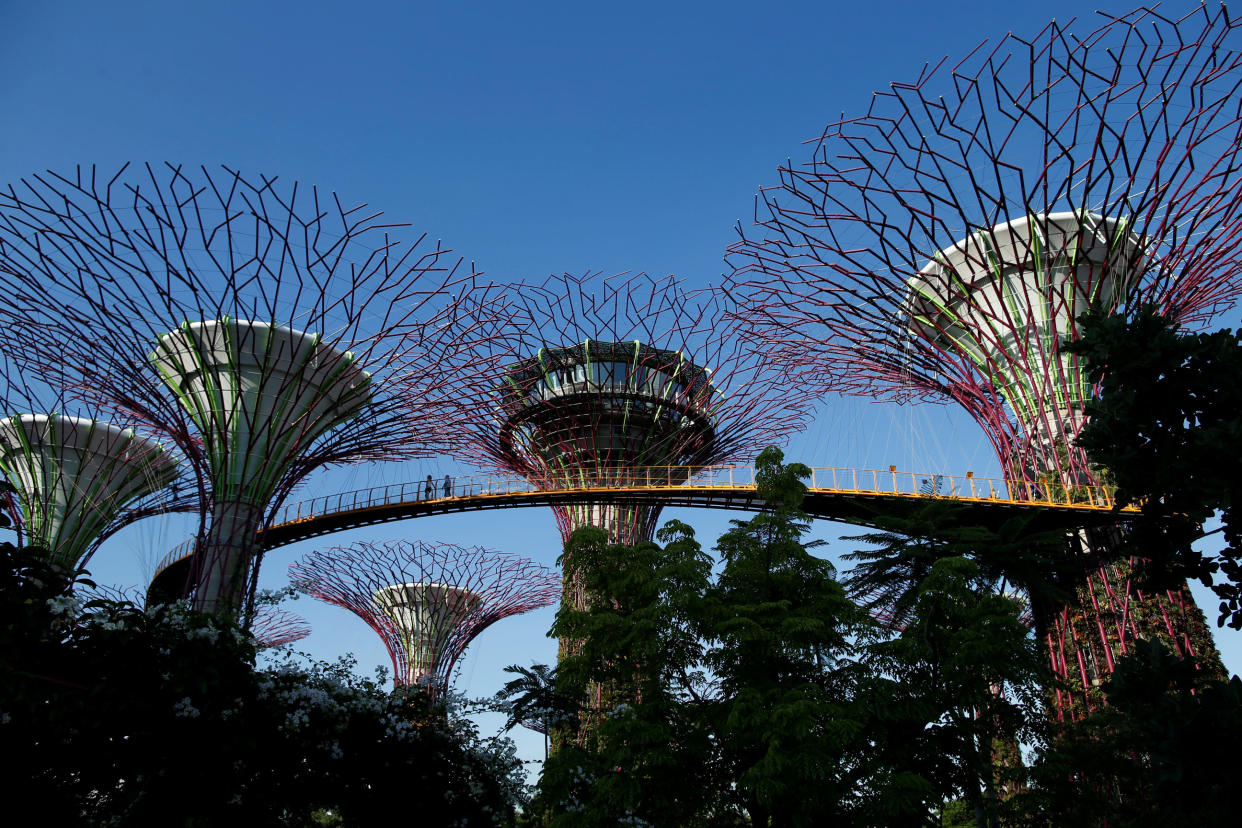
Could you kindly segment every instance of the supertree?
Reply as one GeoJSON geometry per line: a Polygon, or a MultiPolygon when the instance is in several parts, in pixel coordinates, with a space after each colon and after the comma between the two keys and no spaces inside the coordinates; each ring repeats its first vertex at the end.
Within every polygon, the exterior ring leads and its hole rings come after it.
{"type": "MultiPolygon", "coordinates": [[[[686,291],[675,277],[579,275],[553,276],[541,283],[512,286],[513,307],[503,317],[491,316],[491,329],[455,356],[471,365],[491,364],[492,377],[473,371],[486,385],[465,396],[471,405],[458,411],[456,454],[479,465],[521,475],[543,490],[682,483],[700,466],[733,461],[749,462],[762,449],[802,426],[809,406],[805,396],[785,386],[779,369],[748,349],[723,321],[725,310],[716,293],[686,291]],[[478,400],[489,397],[490,416],[479,416],[478,400]]],[[[606,529],[614,541],[629,544],[651,539],[661,507],[656,505],[628,503],[618,501],[552,507],[564,541],[579,527],[591,525],[606,529]]]]}
{"type": "MultiPolygon", "coordinates": [[[[438,350],[455,345],[440,336],[462,296],[477,288],[474,272],[459,274],[461,261],[440,245],[392,237],[393,227],[363,205],[345,208],[335,195],[262,176],[247,178],[235,171],[146,166],[104,177],[93,168],[26,178],[0,195],[0,281],[11,301],[1,312],[3,345],[30,370],[63,365],[73,392],[137,421],[173,444],[189,465],[199,490],[202,522],[188,593],[197,609],[237,615],[258,574],[255,535],[295,486],[317,469],[334,464],[406,459],[435,453],[443,447],[443,398],[455,394],[439,366],[438,350]],[[398,370],[408,379],[400,396],[392,393],[386,380],[398,370]]],[[[454,335],[468,337],[469,324],[457,324],[454,335]]],[[[490,299],[476,297],[475,307],[487,307],[490,299]]]]}
{"type": "Polygon", "coordinates": [[[268,648],[286,645],[307,637],[311,631],[310,625],[302,616],[279,607],[265,604],[257,607],[249,631],[257,648],[268,648]]]}
{"type": "MultiPolygon", "coordinates": [[[[540,283],[512,286],[513,307],[502,317],[490,316],[490,331],[456,356],[472,365],[483,362],[493,366],[493,375],[466,398],[471,405],[457,412],[457,454],[482,466],[522,475],[539,489],[554,491],[601,486],[619,490],[612,499],[552,506],[564,545],[576,529],[593,525],[607,531],[612,542],[632,545],[653,538],[661,506],[626,500],[624,489],[635,486],[674,486],[687,480],[699,466],[728,462],[746,462],[802,425],[809,405],[806,395],[786,384],[778,365],[749,349],[725,320],[727,310],[719,294],[708,291],[688,292],[675,277],[588,274],[553,276],[540,283]],[[490,416],[480,416],[478,401],[490,396],[490,416]]],[[[575,739],[584,742],[598,720],[604,689],[593,685],[575,739]]],[[[581,584],[567,579],[561,598],[565,606],[582,611],[590,601],[581,584]]],[[[579,641],[561,640],[561,656],[579,651],[579,641]]]]}
{"type": "Polygon", "coordinates": [[[122,527],[142,517],[169,510],[192,508],[192,501],[176,498],[172,484],[178,480],[178,459],[160,443],[127,427],[104,421],[86,407],[67,398],[37,378],[25,375],[4,355],[0,353],[0,399],[5,400],[0,415],[0,471],[13,490],[7,504],[21,543],[45,550],[49,558],[71,572],[84,565],[101,543],[122,527]]]}
{"type": "Polygon", "coordinates": [[[557,574],[524,558],[483,548],[391,540],[385,543],[364,543],[315,551],[289,567],[290,584],[313,597],[354,612],[381,637],[392,659],[395,686],[421,686],[434,698],[447,688],[455,663],[474,638],[498,620],[555,603],[560,590],[557,574]]]}
{"type": "MultiPolygon", "coordinates": [[[[1018,497],[1032,488],[1071,500],[1083,484],[1108,482],[1075,444],[1092,391],[1077,358],[1061,347],[1080,338],[1079,316],[1089,310],[1122,315],[1148,305],[1183,326],[1201,325],[1234,302],[1242,286],[1239,232],[1242,227],[1242,114],[1237,103],[1242,76],[1237,27],[1222,8],[1202,7],[1177,20],[1147,8],[1109,19],[1080,39],[1055,22],[1030,41],[1011,34],[992,47],[981,46],[959,63],[926,67],[916,80],[876,93],[866,115],[834,121],[815,141],[811,161],[780,168],[780,184],[762,192],[755,234],[744,231],[727,255],[734,267],[728,291],[741,301],[752,334],[800,369],[797,380],[835,391],[890,399],[954,401],[986,431],[1018,497]]],[[[1064,606],[1035,607],[1036,624],[1065,691],[1056,691],[1058,715],[1076,717],[1102,702],[1098,686],[1135,637],[1157,636],[1208,665],[1217,657],[1201,615],[1184,589],[1144,594],[1130,576],[1134,560],[1110,561],[1116,531],[1076,535],[1076,598],[1064,606]]]]}

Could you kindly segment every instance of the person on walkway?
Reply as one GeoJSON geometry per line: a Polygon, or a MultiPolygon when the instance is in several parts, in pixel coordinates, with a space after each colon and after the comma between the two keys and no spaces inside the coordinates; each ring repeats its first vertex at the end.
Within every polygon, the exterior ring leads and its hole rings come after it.
{"type": "Polygon", "coordinates": [[[434,483],[432,475],[428,474],[425,483],[425,499],[429,500],[433,498],[434,494],[434,483]]]}
{"type": "Polygon", "coordinates": [[[443,481],[443,497],[447,498],[452,495],[452,479],[450,475],[446,474],[443,481]]]}

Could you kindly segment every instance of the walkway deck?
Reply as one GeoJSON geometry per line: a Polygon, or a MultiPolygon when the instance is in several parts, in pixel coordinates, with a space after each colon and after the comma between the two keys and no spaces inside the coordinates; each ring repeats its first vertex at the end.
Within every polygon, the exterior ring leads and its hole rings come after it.
{"type": "MultiPolygon", "coordinates": [[[[614,475],[597,474],[597,479],[624,479],[626,485],[570,485],[564,481],[543,489],[519,475],[477,475],[452,479],[446,495],[444,479],[433,480],[429,492],[426,480],[339,493],[286,505],[259,537],[265,550],[345,530],[432,515],[459,512],[578,503],[643,502],[658,505],[757,511],[765,505],[757,496],[753,466],[714,466],[697,468],[647,468],[614,475]]],[[[1034,512],[1032,529],[1075,528],[1117,522],[1111,492],[1103,487],[1086,486],[1067,491],[1060,487],[978,477],[937,475],[890,470],[813,468],[803,509],[812,517],[872,526],[882,517],[900,517],[935,499],[962,505],[961,520],[995,526],[1016,514],[1034,512]]],[[[151,586],[161,594],[185,582],[193,552],[190,542],[171,551],[158,567],[151,586]]]]}

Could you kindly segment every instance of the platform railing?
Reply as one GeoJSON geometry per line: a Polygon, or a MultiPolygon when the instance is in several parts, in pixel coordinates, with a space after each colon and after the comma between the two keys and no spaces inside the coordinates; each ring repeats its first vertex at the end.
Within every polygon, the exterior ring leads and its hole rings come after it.
{"type": "MultiPolygon", "coordinates": [[[[430,504],[519,494],[558,493],[582,491],[616,492],[690,488],[703,489],[753,489],[756,485],[756,468],[748,465],[692,467],[672,466],[600,469],[533,480],[517,474],[479,474],[408,482],[342,492],[288,504],[277,512],[269,527],[309,521],[334,514],[422,502],[430,504]]],[[[1115,488],[1095,485],[1067,487],[1057,484],[960,475],[938,475],[908,471],[815,467],[806,482],[811,492],[822,493],[948,498],[967,501],[1083,508],[1100,510],[1113,508],[1115,488]]],[[[157,572],[193,552],[193,539],[172,549],[157,566],[157,572]]]]}
{"type": "Polygon", "coordinates": [[[194,553],[197,542],[197,538],[192,538],[178,544],[167,553],[163,557],[155,567],[152,577],[153,582],[170,565],[178,560],[188,557],[194,553]]]}
{"type": "MultiPolygon", "coordinates": [[[[290,524],[332,514],[419,502],[429,503],[496,496],[593,490],[602,492],[685,488],[732,489],[755,488],[756,468],[748,466],[674,466],[603,469],[532,480],[517,474],[480,474],[409,482],[343,492],[289,504],[278,511],[270,525],[290,524]]],[[[1094,485],[1067,488],[1056,484],[959,475],[937,475],[888,469],[812,468],[807,487],[814,492],[942,497],[974,501],[1019,502],[1030,505],[1069,506],[1103,509],[1112,508],[1114,488],[1094,485]]]]}

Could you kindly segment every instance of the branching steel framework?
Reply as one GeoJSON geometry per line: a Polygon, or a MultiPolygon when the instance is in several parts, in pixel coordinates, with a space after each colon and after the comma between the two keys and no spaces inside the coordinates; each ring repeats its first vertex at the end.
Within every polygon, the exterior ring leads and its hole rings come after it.
{"type": "MultiPolygon", "coordinates": [[[[993,47],[982,45],[961,62],[927,67],[917,79],[875,94],[867,115],[833,122],[815,142],[810,162],[780,168],[780,185],[762,191],[754,235],[744,230],[727,255],[734,267],[729,291],[743,302],[752,333],[797,368],[798,380],[822,389],[893,399],[955,401],[988,433],[1008,476],[1060,485],[1069,493],[1099,477],[1075,444],[1090,393],[1081,365],[1060,346],[1079,337],[1078,316],[1090,308],[1123,315],[1148,304],[1185,327],[1201,325],[1235,301],[1242,286],[1242,63],[1237,25],[1221,7],[1204,6],[1177,20],[1146,7],[1104,23],[1080,39],[1055,22],[1030,41],[1010,34],[993,47]]],[[[1082,538],[1084,577],[1072,606],[1036,613],[1056,671],[1070,690],[1057,696],[1061,716],[1076,716],[1100,704],[1099,681],[1136,636],[1160,634],[1184,652],[1209,660],[1216,656],[1201,615],[1185,590],[1143,596],[1130,581],[1130,564],[1098,565],[1089,551],[1111,545],[1109,538],[1082,538]]]]}
{"type": "Polygon", "coordinates": [[[72,572],[85,564],[103,541],[130,522],[154,514],[193,508],[193,498],[175,496],[180,465],[177,457],[156,441],[125,427],[101,420],[95,411],[66,399],[42,377],[23,372],[5,355],[0,353],[0,471],[14,490],[4,501],[21,543],[44,549],[50,559],[72,572]]]}
{"type": "Polygon", "coordinates": [[[257,647],[262,648],[278,647],[295,642],[307,637],[311,632],[311,626],[304,617],[280,607],[263,605],[256,608],[249,631],[257,647]]]}
{"type": "MultiPolygon", "coordinates": [[[[460,409],[458,454],[481,466],[521,475],[546,491],[589,486],[625,487],[640,484],[644,469],[663,467],[675,482],[687,477],[691,466],[751,460],[763,449],[802,426],[810,408],[809,396],[786,384],[779,367],[748,347],[726,320],[727,309],[718,293],[687,291],[675,277],[651,278],[645,274],[608,276],[589,272],[581,276],[553,276],[541,283],[511,286],[515,307],[503,318],[494,318],[490,334],[476,338],[477,348],[463,349],[458,357],[471,365],[489,361],[494,371],[485,385],[466,397],[471,407],[460,409]],[[490,396],[490,415],[481,417],[476,400],[490,396]]],[[[613,542],[632,544],[651,539],[662,507],[618,498],[614,501],[552,507],[564,542],[578,528],[592,525],[607,530],[613,542]]],[[[582,742],[600,717],[601,687],[592,687],[575,737],[582,742]]],[[[565,581],[562,602],[581,611],[589,601],[580,583],[565,581]]],[[[561,640],[561,655],[577,650],[579,641],[561,640]]]]}
{"type": "MultiPolygon", "coordinates": [[[[471,376],[482,377],[476,366],[488,362],[493,372],[484,386],[462,397],[470,405],[459,410],[458,455],[484,467],[519,474],[544,489],[635,484],[637,470],[644,467],[686,467],[747,460],[803,425],[810,405],[808,396],[786,386],[778,368],[746,348],[727,323],[717,294],[685,291],[678,279],[589,273],[582,276],[552,276],[542,283],[511,286],[514,306],[503,319],[492,315],[490,331],[459,350],[457,357],[472,367],[471,376]],[[491,416],[479,416],[478,399],[488,398],[491,416]]],[[[660,510],[657,506],[616,503],[553,507],[564,540],[580,526],[595,525],[607,529],[616,541],[630,543],[651,538],[660,510]]]]}
{"type": "Polygon", "coordinates": [[[362,543],[313,552],[289,568],[290,584],[309,595],[353,612],[380,635],[392,659],[396,686],[420,685],[434,697],[447,688],[455,663],[473,639],[498,620],[555,603],[559,596],[559,575],[522,557],[476,547],[401,541],[362,543]]]}
{"type": "Polygon", "coordinates": [[[2,345],[31,371],[63,364],[69,392],[105,409],[118,411],[174,445],[193,470],[202,506],[202,527],[192,580],[187,586],[196,608],[236,615],[258,572],[254,536],[293,488],[318,469],[333,464],[405,459],[434,453],[446,446],[446,400],[461,394],[440,366],[439,351],[456,346],[442,332],[468,339],[476,324],[455,314],[462,297],[472,294],[475,313],[489,313],[498,299],[438,243],[394,238],[394,227],[364,205],[344,207],[335,195],[266,177],[247,178],[232,170],[149,165],[104,176],[93,168],[30,177],[0,194],[0,283],[11,301],[0,313],[2,345]],[[391,393],[388,381],[398,370],[405,379],[402,395],[391,393]]]}

